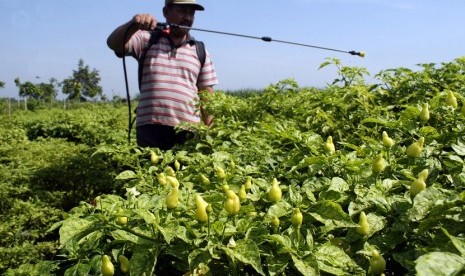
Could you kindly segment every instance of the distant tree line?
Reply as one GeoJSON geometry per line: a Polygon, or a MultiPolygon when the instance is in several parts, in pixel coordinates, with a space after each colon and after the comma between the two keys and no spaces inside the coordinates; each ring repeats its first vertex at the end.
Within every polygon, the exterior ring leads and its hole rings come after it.
{"type": "MultiPolygon", "coordinates": [[[[27,109],[27,100],[32,99],[43,102],[53,102],[58,95],[58,92],[60,88],[62,93],[67,96],[67,100],[72,101],[85,101],[96,100],[99,96],[101,100],[106,100],[102,88],[99,84],[101,79],[98,70],[94,69],[91,70],[88,65],[85,65],[84,60],[80,58],[77,70],[73,70],[72,76],[69,77],[60,82],[55,78],[51,78],[48,83],[34,83],[30,81],[23,81],[18,77],[13,81],[18,88],[18,96],[24,99],[25,107],[27,109]]],[[[5,84],[3,81],[0,81],[0,88],[4,88],[5,84]]]]}

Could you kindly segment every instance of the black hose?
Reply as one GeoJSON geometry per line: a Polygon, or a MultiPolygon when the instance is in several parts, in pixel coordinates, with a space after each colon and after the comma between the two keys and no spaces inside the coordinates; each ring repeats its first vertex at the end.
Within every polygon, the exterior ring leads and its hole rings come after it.
{"type": "Polygon", "coordinates": [[[130,24],[125,31],[123,38],[123,50],[122,55],[123,67],[125,83],[126,91],[126,95],[128,107],[128,144],[130,144],[131,135],[132,123],[133,125],[132,116],[131,100],[130,96],[128,79],[127,75],[126,62],[125,55],[126,57],[126,50],[125,52],[126,45],[126,41],[127,35],[130,29],[133,25],[134,24],[130,24]]]}

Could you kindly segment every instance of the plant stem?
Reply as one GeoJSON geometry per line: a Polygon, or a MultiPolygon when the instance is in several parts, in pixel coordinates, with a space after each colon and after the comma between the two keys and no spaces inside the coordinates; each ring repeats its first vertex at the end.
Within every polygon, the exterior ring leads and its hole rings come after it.
{"type": "Polygon", "coordinates": [[[299,248],[300,242],[300,237],[301,235],[300,230],[300,226],[298,226],[297,228],[296,226],[297,238],[297,248],[299,248]]]}
{"type": "Polygon", "coordinates": [[[221,241],[223,241],[226,227],[227,224],[230,219],[230,216],[228,216],[226,221],[224,225],[221,237],[221,241]]]}
{"type": "Polygon", "coordinates": [[[388,146],[386,150],[387,154],[387,161],[390,165],[390,161],[391,159],[390,156],[391,158],[390,153],[391,151],[389,147],[388,146]]]}
{"type": "Polygon", "coordinates": [[[207,239],[209,239],[210,235],[210,214],[208,214],[207,219],[207,239]]]}

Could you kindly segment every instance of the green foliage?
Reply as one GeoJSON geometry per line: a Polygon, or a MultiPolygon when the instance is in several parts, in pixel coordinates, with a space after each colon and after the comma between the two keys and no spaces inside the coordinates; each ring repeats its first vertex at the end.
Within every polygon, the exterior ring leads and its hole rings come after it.
{"type": "Polygon", "coordinates": [[[3,269],[10,266],[8,273],[37,272],[73,275],[100,274],[101,255],[109,255],[118,275],[123,275],[119,268],[119,255],[129,258],[131,275],[155,274],[194,275],[373,275],[370,261],[374,252],[379,252],[386,262],[385,275],[462,275],[465,271],[465,162],[465,117],[458,108],[447,104],[447,91],[452,90],[461,107],[465,101],[463,70],[464,58],[437,67],[433,64],[421,65],[422,71],[416,72],[402,68],[376,74],[382,84],[368,85],[363,78],[368,73],[362,68],[348,68],[334,58],[321,66],[337,65],[339,78],[325,89],[299,88],[295,81],[287,80],[271,85],[263,91],[237,95],[219,92],[211,95],[205,107],[215,118],[213,127],[190,125],[196,134],[195,138],[168,151],[136,147],[125,143],[125,109],[103,106],[82,108],[64,113],[49,111],[34,119],[26,112],[11,122],[5,122],[0,138],[4,167],[1,171],[2,211],[13,214],[7,228],[19,233],[27,227],[30,239],[18,234],[8,236],[7,229],[0,232],[10,245],[13,241],[19,245],[3,250],[18,259],[13,265],[2,259],[3,269]],[[225,203],[232,190],[236,195],[249,179],[251,183],[236,215],[230,215],[225,209],[225,203]],[[38,248],[28,255],[18,247],[34,240],[60,244],[40,256],[38,248]],[[409,187],[425,168],[430,172],[425,178],[426,188],[413,196],[409,187]],[[199,194],[207,203],[208,222],[198,222],[196,199],[199,194]],[[422,137],[426,140],[417,158],[406,156],[407,147],[422,137]],[[283,194],[278,202],[270,201],[269,190],[275,177],[283,194]],[[179,205],[167,209],[166,198],[174,189],[178,190],[179,205]],[[385,162],[383,170],[372,172],[373,159],[381,156],[385,162]],[[419,116],[423,103],[429,103],[430,118],[422,121],[419,116]],[[302,224],[292,226],[292,214],[298,207],[302,214],[302,224]],[[366,213],[367,230],[358,232],[360,212],[366,213]],[[323,146],[330,135],[336,152],[327,152],[323,146]],[[171,172],[171,167],[177,181],[162,182],[162,175],[171,172]],[[395,141],[393,145],[382,144],[383,130],[395,141]],[[29,226],[22,215],[30,217],[35,209],[38,213],[29,226]],[[225,171],[224,178],[216,175],[220,167],[225,171]],[[151,161],[151,150],[158,156],[157,162],[151,161]],[[74,198],[71,206],[64,203],[74,198]],[[33,258],[45,260],[38,263],[33,258]]]}
{"type": "MultiPolygon", "coordinates": [[[[126,143],[124,120],[125,113],[123,107],[88,105],[72,110],[64,111],[60,109],[43,110],[38,113],[27,111],[17,112],[13,115],[0,117],[1,130],[0,137],[0,221],[0,275],[8,268],[14,268],[27,263],[33,264],[40,260],[52,259],[57,251],[56,233],[47,232],[51,225],[63,218],[64,212],[77,205],[82,200],[88,200],[101,193],[109,193],[118,191],[118,186],[112,182],[117,173],[120,164],[109,156],[95,154],[94,145],[102,143],[126,143]]],[[[25,265],[19,270],[33,268],[37,267],[25,265]]],[[[39,266],[39,271],[45,268],[39,266]]],[[[40,272],[36,275],[46,275],[40,272]]]]}
{"type": "MultiPolygon", "coordinates": [[[[124,117],[125,115],[122,108],[101,108],[109,105],[101,104],[103,105],[87,105],[82,108],[65,112],[59,109],[43,111],[40,116],[35,115],[30,119],[24,122],[24,128],[29,140],[35,140],[39,138],[63,138],[70,142],[86,144],[90,146],[102,143],[114,143],[122,139],[126,134],[125,123],[127,123],[124,117]],[[108,126],[115,126],[113,128],[108,126]]],[[[21,116],[29,116],[32,114],[24,114],[21,116]]]]}
{"type": "Polygon", "coordinates": [[[344,66],[339,59],[335,58],[328,58],[326,62],[322,63],[318,69],[321,69],[327,66],[332,65],[336,66],[339,77],[334,80],[332,84],[333,85],[337,84],[341,84],[345,87],[356,85],[361,85],[365,84],[364,76],[369,76],[369,72],[365,68],[359,67],[352,67],[344,66]]]}
{"type": "Polygon", "coordinates": [[[19,90],[19,96],[22,97],[29,98],[37,100],[45,100],[49,101],[56,98],[57,94],[57,89],[58,83],[56,79],[52,78],[50,79],[49,83],[43,83],[35,84],[29,81],[22,83],[19,78],[15,78],[15,83],[19,90]]]}

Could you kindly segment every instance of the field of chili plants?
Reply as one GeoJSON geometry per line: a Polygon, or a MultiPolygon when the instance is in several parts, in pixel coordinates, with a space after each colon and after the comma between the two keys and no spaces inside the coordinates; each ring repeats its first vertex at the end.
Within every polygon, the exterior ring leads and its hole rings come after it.
{"type": "Polygon", "coordinates": [[[15,212],[0,218],[10,226],[9,230],[2,224],[1,250],[11,255],[17,253],[16,263],[8,263],[3,255],[0,263],[7,275],[380,275],[465,275],[465,61],[465,57],[439,64],[420,64],[417,71],[405,68],[389,69],[372,76],[375,81],[368,84],[369,73],[363,68],[343,66],[338,59],[328,59],[320,68],[337,67],[338,77],[323,89],[300,87],[291,79],[270,85],[260,92],[232,94],[219,91],[210,98],[205,108],[216,117],[213,127],[189,126],[196,133],[195,138],[168,151],[136,147],[134,137],[128,146],[126,135],[127,113],[123,106],[96,106],[67,111],[38,111],[2,119],[1,141],[2,163],[2,213],[15,212]],[[36,254],[32,257],[19,249],[25,243],[36,254]],[[34,221],[34,209],[29,210],[23,206],[36,206],[41,216],[34,221]],[[29,212],[29,224],[24,221],[25,212],[29,212]],[[37,246],[48,246],[42,252],[37,246]]]}

